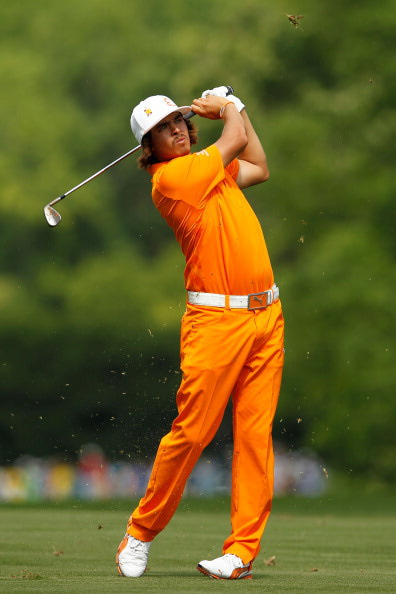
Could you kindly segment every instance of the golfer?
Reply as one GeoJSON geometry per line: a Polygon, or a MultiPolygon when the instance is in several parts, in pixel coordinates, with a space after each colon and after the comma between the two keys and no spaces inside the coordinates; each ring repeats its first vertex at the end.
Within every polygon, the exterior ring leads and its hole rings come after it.
{"type": "Polygon", "coordinates": [[[273,494],[274,459],[271,432],[280,389],[284,358],[283,339],[284,324],[279,296],[260,223],[241,190],[267,180],[269,176],[265,152],[248,117],[243,103],[233,95],[227,96],[227,87],[218,87],[204,93],[189,106],[178,107],[170,98],[160,95],[148,97],[133,109],[131,120],[132,130],[143,148],[139,164],[152,175],[152,201],[174,233],[186,259],[185,276],[188,303],[182,320],[180,350],[182,379],[176,398],[178,413],[169,432],[160,442],[145,495],[129,518],[126,534],[119,546],[116,559],[119,574],[128,577],[139,577],[145,572],[151,541],[168,525],[181,499],[186,482],[203,450],[215,436],[230,398],[233,404],[233,433],[234,443],[232,469],[231,532],[223,544],[222,555],[215,559],[199,561],[196,569],[212,578],[233,580],[252,577],[252,563],[259,553],[261,539],[270,513],[273,494]],[[191,110],[200,117],[223,121],[222,132],[217,142],[193,154],[190,146],[196,142],[196,129],[186,116],[191,110]]]}

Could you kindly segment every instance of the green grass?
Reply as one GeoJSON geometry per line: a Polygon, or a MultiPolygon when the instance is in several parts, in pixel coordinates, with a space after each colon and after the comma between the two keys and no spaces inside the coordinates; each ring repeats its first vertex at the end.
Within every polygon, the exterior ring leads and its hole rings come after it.
{"type": "Polygon", "coordinates": [[[219,555],[222,541],[229,531],[228,499],[184,500],[171,523],[151,546],[148,572],[142,577],[137,579],[118,578],[115,571],[114,558],[115,550],[123,534],[131,504],[123,502],[20,505],[3,504],[0,508],[0,592],[89,593],[104,594],[129,592],[146,593],[168,592],[173,593],[263,592],[368,593],[396,592],[396,499],[389,495],[326,496],[309,500],[301,498],[279,498],[275,500],[273,512],[267,528],[262,550],[254,563],[254,579],[231,582],[212,580],[197,573],[195,566],[200,559],[219,555]],[[274,555],[275,565],[265,564],[274,555]]]}

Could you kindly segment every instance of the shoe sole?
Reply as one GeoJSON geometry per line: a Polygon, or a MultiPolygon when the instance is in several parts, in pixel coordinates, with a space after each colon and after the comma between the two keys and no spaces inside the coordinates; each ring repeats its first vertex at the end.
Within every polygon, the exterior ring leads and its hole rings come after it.
{"type": "Polygon", "coordinates": [[[254,577],[250,571],[243,568],[238,568],[233,571],[230,577],[226,578],[227,577],[216,576],[218,575],[213,574],[208,570],[199,564],[196,567],[198,571],[199,571],[204,575],[211,578],[221,580],[228,580],[247,579],[251,579],[254,577]]]}

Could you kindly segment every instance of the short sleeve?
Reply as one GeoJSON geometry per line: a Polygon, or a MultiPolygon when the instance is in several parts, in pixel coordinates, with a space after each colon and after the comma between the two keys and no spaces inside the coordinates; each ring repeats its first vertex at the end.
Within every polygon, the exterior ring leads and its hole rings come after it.
{"type": "Polygon", "coordinates": [[[206,199],[215,186],[224,179],[225,175],[222,159],[220,152],[215,145],[212,145],[202,151],[173,159],[155,171],[153,178],[153,187],[163,195],[174,200],[181,200],[197,208],[202,207],[206,199]]]}

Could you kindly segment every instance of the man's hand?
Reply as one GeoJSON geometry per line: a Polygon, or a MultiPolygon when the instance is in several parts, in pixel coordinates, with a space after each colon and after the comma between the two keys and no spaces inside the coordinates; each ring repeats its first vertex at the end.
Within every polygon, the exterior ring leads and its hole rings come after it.
{"type": "Polygon", "coordinates": [[[209,90],[205,90],[202,94],[203,98],[210,96],[208,95],[214,96],[228,98],[226,99],[234,103],[240,113],[245,106],[239,98],[229,93],[229,88],[226,86],[220,86],[209,90]]]}
{"type": "Polygon", "coordinates": [[[205,118],[210,119],[216,120],[221,118],[221,112],[222,107],[230,102],[230,96],[224,98],[221,96],[217,96],[210,94],[206,95],[208,96],[197,99],[194,99],[191,106],[192,111],[198,115],[205,118]]]}

